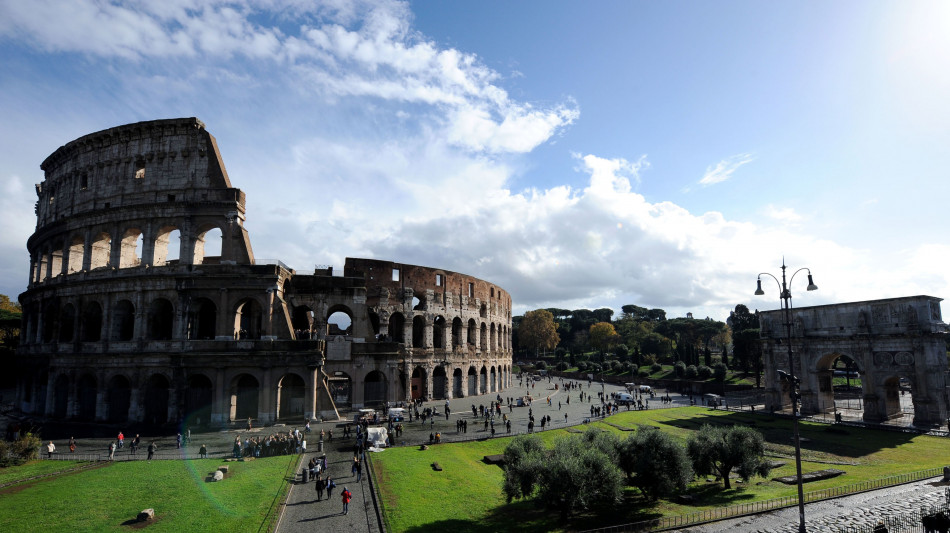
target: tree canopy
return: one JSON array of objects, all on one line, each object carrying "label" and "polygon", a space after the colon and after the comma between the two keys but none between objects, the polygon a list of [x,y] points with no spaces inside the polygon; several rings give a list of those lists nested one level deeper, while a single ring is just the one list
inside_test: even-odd
[{"label": "tree canopy", "polygon": [[668,496],[678,490],[684,490],[693,477],[693,471],[683,446],[666,433],[652,429],[640,429],[621,443],[619,447],[619,463],[632,485],[638,488],[644,495],[653,500]]},{"label": "tree canopy", "polygon": [[734,470],[746,482],[755,475],[767,476],[771,469],[770,463],[764,459],[764,439],[761,433],[749,427],[737,426],[726,428],[706,424],[687,439],[687,453],[691,460],[693,468],[698,475],[713,474],[723,480],[725,489],[731,489],[729,475]]},{"label": "tree canopy", "polygon": [[612,324],[608,322],[598,322],[589,327],[589,338],[591,346],[600,351],[603,355],[611,346],[615,345],[619,342],[620,338]]},{"label": "tree canopy", "polygon": [[549,311],[542,309],[527,312],[520,323],[518,331],[518,338],[519,346],[536,352],[542,350],[553,350],[560,341],[557,331],[557,325],[554,321],[553,315]]}]

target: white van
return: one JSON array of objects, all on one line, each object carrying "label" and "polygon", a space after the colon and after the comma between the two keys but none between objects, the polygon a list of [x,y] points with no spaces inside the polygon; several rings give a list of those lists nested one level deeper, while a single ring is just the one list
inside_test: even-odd
[{"label": "white van", "polygon": [[645,394],[650,394],[652,390],[651,386],[645,385],[640,385],[639,388],[640,393]]},{"label": "white van", "polygon": [[616,394],[615,398],[618,403],[624,404],[628,403],[632,403],[634,400],[633,396],[627,393],[620,392]]}]

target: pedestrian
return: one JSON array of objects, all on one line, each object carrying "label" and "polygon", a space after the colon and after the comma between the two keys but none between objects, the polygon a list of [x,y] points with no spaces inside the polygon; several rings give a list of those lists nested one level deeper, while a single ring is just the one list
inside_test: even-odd
[{"label": "pedestrian", "polygon": [[176,444],[178,449],[180,449],[182,444],[182,434],[179,432],[177,435],[176,440]]},{"label": "pedestrian", "polygon": [[109,460],[114,460],[114,456],[116,448],[117,447],[115,442],[110,442],[109,448]]},{"label": "pedestrian", "polygon": [[326,486],[325,484],[326,482],[321,478],[323,477],[318,476],[315,483],[315,488],[317,495],[317,501],[321,501],[323,497],[324,490]]},{"label": "pedestrian", "polygon": [[362,463],[358,461],[356,464],[356,473],[357,477],[356,481],[359,482],[361,481],[362,465]]},{"label": "pedestrian", "polygon": [[327,498],[329,501],[332,497],[332,492],[336,485],[335,483],[328,474],[326,480],[326,486]]},{"label": "pedestrian", "polygon": [[117,438],[118,439],[118,443],[117,447],[121,449],[123,447],[124,443],[124,436],[123,432],[119,431]]},{"label": "pedestrian", "polygon": [[75,437],[70,437],[69,442],[69,449],[71,453],[74,453],[76,449],[76,442],[74,438]]},{"label": "pedestrian", "polygon": [[251,430],[252,426],[252,419],[249,417],[248,417],[246,425],[246,430],[249,431]]},{"label": "pedestrian", "polygon": [[199,450],[199,458],[207,458],[207,448],[205,444],[202,444]]},{"label": "pedestrian", "polygon": [[154,453],[156,450],[156,446],[153,440],[152,442],[150,442],[147,448],[147,460],[149,460],[150,461],[153,457]]},{"label": "pedestrian", "polygon": [[356,475],[357,470],[359,463],[359,459],[358,455],[354,455],[353,461],[351,469],[351,475]]},{"label": "pedestrian", "polygon": [[342,493],[341,492],[341,497],[343,505],[343,513],[344,515],[348,514],[348,505],[352,498],[352,494],[345,486]]},{"label": "pedestrian", "polygon": [[50,440],[46,447],[47,449],[48,455],[48,459],[52,459],[52,455],[55,450],[55,446],[53,442],[51,441]]}]

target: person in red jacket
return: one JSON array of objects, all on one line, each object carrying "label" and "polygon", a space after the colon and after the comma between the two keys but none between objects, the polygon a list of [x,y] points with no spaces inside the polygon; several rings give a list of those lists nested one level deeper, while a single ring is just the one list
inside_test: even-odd
[{"label": "person in red jacket", "polygon": [[345,516],[348,512],[348,505],[352,498],[352,494],[345,486],[341,495],[343,504],[343,513]]}]

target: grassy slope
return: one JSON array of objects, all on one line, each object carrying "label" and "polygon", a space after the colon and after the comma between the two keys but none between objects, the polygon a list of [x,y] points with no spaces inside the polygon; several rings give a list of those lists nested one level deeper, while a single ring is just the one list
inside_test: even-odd
[{"label": "grassy slope", "polygon": [[[379,476],[386,518],[391,531],[398,532],[438,528],[454,532],[511,530],[540,531],[597,527],[667,515],[687,514],[703,509],[795,495],[796,487],[772,481],[773,477],[795,475],[794,451],[791,445],[791,422],[767,417],[695,407],[619,413],[608,421],[630,429],[643,424],[658,427],[683,440],[703,423],[753,425],[765,435],[770,458],[787,463],[765,479],[754,479],[748,484],[736,483],[730,491],[721,490],[721,484],[699,480],[689,490],[700,499],[694,506],[662,501],[655,504],[642,501],[636,489],[627,489],[625,504],[609,510],[577,518],[571,524],[558,524],[550,513],[535,509],[531,502],[517,502],[507,506],[501,493],[502,469],[481,462],[483,455],[501,453],[509,439],[434,446],[425,452],[411,447],[392,449],[374,456],[374,465]],[[803,423],[800,428],[803,439],[803,472],[831,468],[843,469],[847,474],[835,478],[806,484],[806,491],[853,484],[862,481],[942,466],[950,459],[946,439],[869,430],[832,428],[826,425]],[[562,429],[541,434],[548,443],[568,433]],[[593,425],[620,433],[622,438],[629,434],[600,421]],[[436,473],[431,467],[432,462],[438,462],[445,470]]]},{"label": "grassy slope", "polygon": [[222,463],[220,459],[181,461],[124,462],[107,464],[103,467],[8,487],[0,493],[0,531],[49,530],[92,531],[125,531],[123,523],[136,517],[139,511],[150,507],[156,510],[156,522],[148,527],[148,531],[257,531],[276,509],[275,497],[284,495],[288,485],[285,479],[298,456],[286,456],[243,463],[229,463],[230,473],[225,482],[207,483],[205,477]]}]

